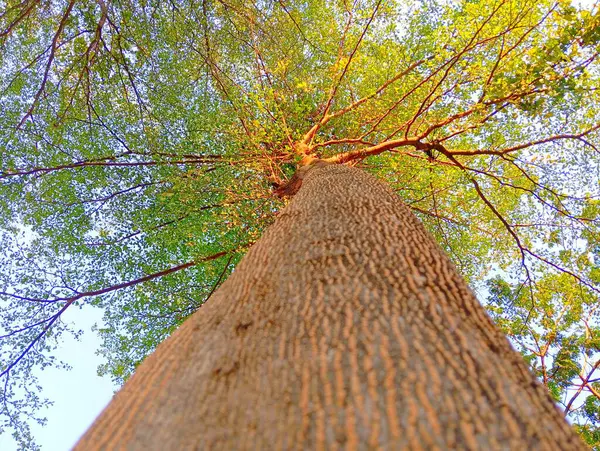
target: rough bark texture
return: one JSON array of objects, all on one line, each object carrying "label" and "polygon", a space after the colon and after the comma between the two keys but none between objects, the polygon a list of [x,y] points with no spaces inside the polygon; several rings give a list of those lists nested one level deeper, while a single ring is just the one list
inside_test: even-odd
[{"label": "rough bark texture", "polygon": [[341,166],[320,164],[305,174],[301,190],[212,298],[146,360],[74,449],[129,449],[133,450],[236,449],[512,449],[585,450],[548,395],[493,323],[449,261],[420,223],[390,190],[365,172]]}]

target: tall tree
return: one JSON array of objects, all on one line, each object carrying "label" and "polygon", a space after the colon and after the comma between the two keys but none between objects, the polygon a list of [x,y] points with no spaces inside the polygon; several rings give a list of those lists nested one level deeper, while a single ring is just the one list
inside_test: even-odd
[{"label": "tall tree", "polygon": [[336,449],[569,449],[586,449],[522,359],[496,327],[430,235],[390,189],[358,169],[318,163],[301,170],[300,191],[238,265],[235,272],[211,298],[147,359],[74,449]]},{"label": "tall tree", "polygon": [[3,425],[17,430],[24,446],[31,446],[26,422],[45,401],[36,389],[36,366],[58,365],[51,352],[65,333],[80,333],[76,325],[63,324],[61,314],[73,306],[102,308],[106,319],[99,329],[107,362],[99,371],[123,383],[148,354],[206,300],[286,203],[273,196],[273,188],[283,187],[296,169],[317,158],[340,165],[359,166],[386,181],[421,220],[472,287],[481,289],[490,313],[590,443],[600,443],[600,388],[594,372],[600,366],[598,313],[599,249],[598,57],[600,36],[598,9],[579,9],[567,1],[487,0],[458,2],[294,1],[92,1],[0,2],[0,111],[2,260],[0,318]]}]

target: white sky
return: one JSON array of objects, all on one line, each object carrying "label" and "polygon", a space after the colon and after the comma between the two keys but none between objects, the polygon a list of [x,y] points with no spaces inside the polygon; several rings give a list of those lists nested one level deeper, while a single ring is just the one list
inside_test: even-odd
[{"label": "white sky", "polygon": [[[32,423],[32,431],[37,443],[41,446],[43,451],[64,451],[72,447],[110,400],[116,388],[108,378],[96,376],[97,365],[104,363],[102,358],[95,355],[95,351],[100,347],[100,341],[96,333],[90,331],[95,322],[101,323],[102,311],[89,307],[81,309],[68,309],[63,316],[64,322],[72,322],[85,331],[80,342],[69,336],[55,353],[56,357],[67,362],[74,368],[70,372],[50,368],[38,373],[41,384],[44,390],[42,395],[54,401],[54,405],[42,414],[49,419],[45,428]],[[0,437],[0,451],[20,451],[18,446],[8,433]]]}]

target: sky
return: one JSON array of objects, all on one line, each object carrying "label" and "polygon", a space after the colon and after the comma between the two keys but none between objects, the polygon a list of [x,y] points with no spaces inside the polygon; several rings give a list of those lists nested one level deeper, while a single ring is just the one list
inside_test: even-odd
[{"label": "sky", "polygon": [[[54,401],[54,405],[42,413],[49,421],[44,427],[32,423],[32,432],[43,451],[64,451],[72,448],[77,441],[111,399],[117,387],[111,382],[110,378],[97,376],[96,370],[98,365],[105,361],[94,353],[100,346],[100,340],[95,332],[91,332],[92,325],[97,322],[101,324],[102,314],[101,310],[89,308],[80,309],[68,309],[63,316],[64,321],[73,323],[85,331],[79,342],[72,337],[63,340],[62,344],[54,355],[72,365],[72,371],[67,371],[50,368],[38,373],[43,390],[43,395]],[[0,451],[21,451],[9,433],[0,437]]]}]

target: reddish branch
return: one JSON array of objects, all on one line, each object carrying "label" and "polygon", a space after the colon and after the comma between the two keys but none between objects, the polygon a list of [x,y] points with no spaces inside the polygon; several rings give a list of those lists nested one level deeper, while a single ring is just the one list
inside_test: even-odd
[{"label": "reddish branch", "polygon": [[17,365],[23,358],[33,347],[48,331],[52,326],[60,317],[73,303],[82,298],[100,296],[111,292],[130,287],[171,274],[175,272],[183,270],[204,262],[212,261],[228,254],[230,251],[223,251],[213,255],[189,262],[155,273],[131,281],[125,282],[101,289],[80,293],[70,297],[61,297],[49,300],[26,298],[13,295],[9,293],[0,293],[12,297],[45,303],[66,302],[57,313],[44,320],[15,331],[11,331],[7,336],[33,328],[42,324],[46,324],[42,329],[14,361],[10,364],[0,373],[0,377],[7,375],[15,365]]},{"label": "reddish branch", "polygon": [[23,6],[23,8],[21,12],[4,30],[0,32],[0,38],[5,38],[9,36],[15,28],[17,26],[30,15],[36,6],[40,4],[40,0],[34,0],[30,1],[24,0],[20,4],[8,9],[4,13],[0,15],[0,19],[1,19],[13,10]]},{"label": "reddish branch", "polygon": [[328,114],[338,89],[346,74],[354,57],[368,30],[382,2],[381,0],[376,5],[363,30],[360,36],[351,52],[345,65],[340,75],[331,87],[329,95],[322,114],[321,120],[311,128],[307,134],[303,137],[302,142],[303,146],[308,146],[323,123]]},{"label": "reddish branch", "polygon": [[[77,80],[73,89],[68,103],[64,110],[60,115],[59,120],[63,120],[69,110],[72,106],[79,87],[85,75],[88,80],[88,88],[86,92],[88,98],[87,102],[88,106],[92,103],[89,99],[89,81],[90,69],[97,54],[97,50],[102,37],[102,31],[108,17],[108,8],[104,0],[97,0],[101,11],[101,15],[96,27],[93,38],[87,47],[86,50],[81,58],[83,61],[83,66],[79,73]],[[70,72],[70,69],[67,74]]]},{"label": "reddish branch", "polygon": [[53,37],[49,56],[43,76],[41,85],[36,94],[33,101],[28,110],[19,123],[16,129],[20,129],[29,117],[31,117],[34,110],[41,96],[44,92],[48,80],[49,74],[55,55],[59,39],[63,31],[76,0],[71,0],[68,5],[67,8],[62,17],[57,30]]},{"label": "reddish branch", "polygon": [[[514,239],[521,254],[522,265],[527,275],[527,279],[531,280],[529,270],[525,262],[525,254],[528,254],[554,268],[555,269],[572,277],[583,285],[600,294],[600,290],[592,284],[568,269],[560,266],[546,258],[543,257],[532,251],[527,247],[523,246],[517,234],[508,222],[483,193],[476,179],[472,176],[471,181],[475,188],[475,189],[479,196],[494,214],[502,223],[506,229]],[[442,150],[445,151],[445,155],[460,168],[465,171],[469,170],[454,158],[454,156],[447,151],[442,146]],[[533,304],[533,294],[531,294],[532,302]]]},{"label": "reddish branch", "polygon": [[539,140],[521,144],[503,149],[497,150],[488,150],[484,149],[478,150],[449,150],[448,152],[454,155],[472,156],[475,155],[504,155],[533,146],[566,139],[571,139],[580,140],[587,135],[599,129],[600,129],[600,123],[599,123],[577,134],[560,134]]},{"label": "reddish branch", "polygon": [[278,2],[286,14],[290,19],[294,25],[294,26],[298,31],[302,39],[309,45],[316,50],[322,53],[327,54],[329,53],[327,52],[309,40],[300,26],[288,9],[285,4],[282,0],[278,0]]},{"label": "reddish branch", "polygon": [[[517,234],[508,222],[491,202],[484,194],[475,178],[471,177],[470,179],[477,193],[481,199],[501,222],[509,233],[514,239],[521,254],[521,263],[527,275],[527,280],[532,280],[525,259],[526,253],[561,272],[569,275],[583,285],[600,294],[599,289],[573,272],[533,252],[527,247],[523,246]],[[456,158],[442,146],[436,147],[441,151],[458,167],[464,171],[469,171],[466,167],[456,160]],[[531,291],[531,299],[533,304],[533,294]],[[531,310],[525,322],[528,321]]]},{"label": "reddish branch", "polygon": [[432,56],[414,63],[404,70],[385,82],[374,92],[333,113],[324,115],[321,120],[306,133],[301,142],[300,147],[307,153],[312,153],[316,148],[340,144],[362,144],[375,146],[364,138],[373,131],[373,129],[358,138],[338,139],[331,140],[321,143],[314,144],[309,147],[309,143],[319,129],[325,125],[331,120],[341,116],[357,108],[368,101],[379,95],[392,84],[407,75],[425,62],[434,58]]},{"label": "reddish branch", "polygon": [[407,124],[404,135],[406,139],[409,135],[411,127],[419,116],[423,113],[426,105],[429,100],[434,94],[448,76],[453,67],[455,66],[464,54],[470,51],[471,47],[487,23],[493,18],[496,13],[502,6],[504,2],[500,2],[496,7],[477,29],[465,47],[451,59],[451,62],[445,70],[441,78],[437,82],[435,86],[425,98],[421,104],[421,105],[411,120]]},{"label": "reddish branch", "polygon": [[585,378],[580,377],[582,382],[575,394],[571,398],[565,407],[564,412],[565,416],[569,414],[573,403],[583,390],[588,384],[591,377],[595,371],[600,365],[600,359],[594,365],[590,371]]},{"label": "reddish branch", "polygon": [[[116,244],[142,234],[156,231],[168,226],[179,222],[191,216],[190,214],[185,214],[173,220],[170,220],[144,230],[139,230],[109,241],[101,242],[86,242],[86,246],[108,246]],[[221,208],[241,202],[246,201],[254,201],[265,197],[263,196],[260,197],[235,199],[215,204],[206,205],[198,207],[192,210],[194,213],[212,209]]]},{"label": "reddish branch", "polygon": [[[379,95],[392,84],[407,75],[425,62],[433,59],[433,55],[431,57],[418,61],[412,64],[406,69],[385,82],[374,92],[331,114],[325,114],[322,118],[304,137],[302,142],[308,145],[308,144],[317,131],[331,120],[349,112],[357,108],[364,103]],[[319,147],[351,141],[358,143],[365,143],[362,138],[351,140],[335,140],[317,144],[310,147],[311,151],[318,147]]]},{"label": "reddish branch", "polygon": [[28,169],[20,169],[9,172],[0,172],[0,178],[6,178],[16,176],[25,176],[39,174],[43,174],[68,169],[72,169],[97,166],[114,167],[149,166],[165,165],[188,164],[202,164],[213,163],[219,160],[221,156],[198,156],[193,158],[177,160],[153,161],[123,162],[109,161],[118,158],[113,156],[95,160],[81,161],[69,164],[59,165],[52,167],[36,167]]},{"label": "reddish branch", "polygon": [[425,145],[416,139],[400,139],[398,140],[391,140],[369,147],[363,149],[359,149],[347,152],[341,153],[325,159],[325,161],[340,164],[350,162],[350,161],[363,159],[369,156],[379,155],[381,153],[405,146],[412,146],[420,150]]},{"label": "reddish branch", "polygon": [[[433,80],[434,84],[411,119],[399,127],[384,140],[389,142],[400,132],[404,129],[404,135],[407,140],[411,128],[416,122],[438,99],[454,90],[460,83],[455,84],[441,94],[436,94],[437,90],[447,78],[452,70],[465,54],[498,38],[502,38],[502,44],[493,68],[487,78],[486,85],[490,83],[499,62],[515,49],[518,44],[514,44],[505,50],[505,35],[509,32],[515,30],[523,17],[518,15],[509,28],[493,36],[477,39],[486,25],[493,17],[502,5],[501,2],[479,26],[469,41],[459,50],[415,86],[378,118],[370,130],[358,137],[338,140],[332,140],[314,145],[310,144],[316,133],[321,128],[331,119],[342,115],[374,97],[396,80],[400,78],[415,67],[432,58],[417,62],[403,73],[387,81],[373,94],[357,101],[333,114],[324,113],[322,118],[306,133],[296,147],[296,152],[302,154],[311,154],[316,148],[330,145],[345,144],[368,143],[367,136],[376,131],[381,122],[408,96],[428,82]],[[512,93],[501,98],[485,101],[485,94],[481,95],[477,103],[471,109],[456,114],[439,123],[431,125],[425,132],[419,135],[420,141],[432,132],[460,119],[465,118],[483,109],[498,105],[494,110],[486,114],[477,124],[473,124],[462,130],[453,133],[453,136],[478,127],[487,121],[510,103],[518,99],[543,92],[534,85],[540,79],[535,79],[529,83],[530,88],[526,91]],[[535,26],[528,26],[526,32],[519,38],[519,44],[537,26],[547,18],[554,8],[553,6]],[[480,154],[491,153],[496,151],[466,151],[470,154]],[[442,77],[432,78],[443,70]],[[339,82],[333,85],[337,90]],[[534,145],[542,142],[537,142],[525,145]],[[506,151],[519,150],[515,148]],[[327,104],[329,106],[331,102],[331,98]],[[446,137],[438,141],[450,138]]]},{"label": "reddish branch", "polygon": [[111,241],[101,242],[87,242],[86,245],[89,246],[110,246],[134,237],[139,235],[143,233],[146,233],[158,230],[178,222],[190,216],[187,214],[182,216],[181,216],[176,219],[164,222],[160,224],[150,228],[146,230],[139,230],[135,232],[122,236]]},{"label": "reddish branch", "polygon": [[513,93],[492,100],[484,101],[479,101],[467,110],[461,112],[448,117],[444,120],[432,125],[419,135],[420,140],[428,136],[434,131],[438,129],[446,126],[456,121],[467,117],[481,110],[500,104],[504,104],[508,102],[514,101],[533,94],[538,94],[544,91],[540,89],[533,89],[526,91]]}]

